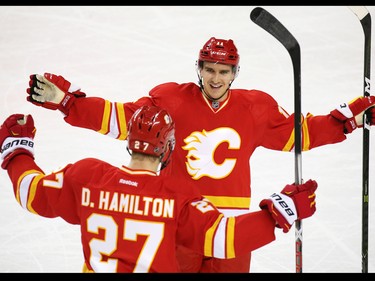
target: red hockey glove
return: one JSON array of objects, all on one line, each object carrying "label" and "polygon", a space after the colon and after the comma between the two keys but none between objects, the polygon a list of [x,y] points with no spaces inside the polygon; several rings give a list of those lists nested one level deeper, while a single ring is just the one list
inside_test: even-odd
[{"label": "red hockey glove", "polygon": [[27,100],[35,105],[44,107],[48,109],[54,110],[58,109],[66,115],[68,115],[69,110],[75,99],[80,97],[84,97],[87,95],[79,90],[81,89],[74,85],[60,76],[48,73],[44,73],[44,76],[36,74],[30,75],[30,79],[29,84],[30,88],[26,89],[29,96],[27,96]]},{"label": "red hockey glove", "polygon": [[368,109],[366,116],[368,117],[369,123],[371,125],[375,125],[375,96],[371,96],[365,97],[364,96],[356,98],[347,104],[347,103],[342,104],[332,111],[331,110],[331,115],[335,118],[343,122],[344,122],[344,133],[348,134],[357,128],[363,127],[363,118],[364,112]]},{"label": "red hockey glove", "polygon": [[309,180],[305,183],[300,185],[291,184],[285,186],[281,193],[273,193],[268,199],[264,199],[260,202],[259,206],[263,209],[267,208],[272,215],[276,222],[276,226],[283,229],[283,233],[287,233],[293,224],[295,220],[299,219],[300,220],[311,216],[316,212],[315,191],[317,188],[317,182],[313,180]]},{"label": "red hockey glove", "polygon": [[34,121],[31,115],[13,114],[7,118],[1,126],[0,131],[1,158],[2,162],[1,167],[5,170],[10,160],[15,156],[19,154],[27,154],[34,158],[34,144],[33,140],[36,132],[36,129],[34,125]]}]

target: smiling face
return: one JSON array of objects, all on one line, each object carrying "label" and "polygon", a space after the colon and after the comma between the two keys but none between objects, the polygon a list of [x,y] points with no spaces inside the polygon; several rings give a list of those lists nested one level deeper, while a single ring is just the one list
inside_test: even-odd
[{"label": "smiling face", "polygon": [[209,62],[204,62],[200,70],[200,75],[202,79],[203,88],[207,95],[214,99],[221,97],[218,101],[222,101],[226,99],[228,94],[227,90],[229,89],[231,83],[235,77],[235,73],[232,65],[224,64]]}]

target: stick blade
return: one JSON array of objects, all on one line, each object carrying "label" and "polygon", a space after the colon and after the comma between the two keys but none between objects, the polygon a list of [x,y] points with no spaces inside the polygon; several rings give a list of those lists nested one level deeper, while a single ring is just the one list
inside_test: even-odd
[{"label": "stick blade", "polygon": [[366,17],[369,13],[369,12],[365,6],[348,6],[348,7],[359,19],[360,20],[361,20]]},{"label": "stick blade", "polygon": [[299,51],[299,43],[291,33],[287,30],[283,24],[270,13],[266,10],[260,7],[256,7],[251,11],[250,15],[250,19],[259,26],[276,38],[290,53],[291,50],[298,49]]}]

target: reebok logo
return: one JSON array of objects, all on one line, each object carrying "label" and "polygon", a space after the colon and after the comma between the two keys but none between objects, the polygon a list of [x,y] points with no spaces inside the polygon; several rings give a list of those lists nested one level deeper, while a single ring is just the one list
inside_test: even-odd
[{"label": "reebok logo", "polygon": [[138,186],[138,182],[131,181],[129,180],[121,179],[120,178],[119,183],[128,185],[136,187]]}]

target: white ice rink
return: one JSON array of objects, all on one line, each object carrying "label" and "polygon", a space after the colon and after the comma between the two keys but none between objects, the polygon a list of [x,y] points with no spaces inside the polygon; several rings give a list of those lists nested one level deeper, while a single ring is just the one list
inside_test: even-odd
[{"label": "white ice rink", "polygon": [[[49,72],[59,74],[79,85],[88,96],[97,96],[118,101],[132,101],[147,94],[152,87],[164,82],[197,82],[195,63],[199,50],[210,37],[233,39],[240,53],[240,73],[232,88],[259,89],[268,92],[290,113],[294,111],[294,90],[292,66],[288,53],[278,41],[250,20],[249,15],[254,6],[97,6],[1,6],[0,11],[0,123],[12,113],[28,113],[33,115],[37,129],[35,154],[37,162],[46,172],[88,156],[105,160],[115,165],[127,164],[129,159],[124,142],[114,140],[91,131],[72,127],[64,122],[60,113],[36,107],[26,101],[26,91],[30,74]],[[302,154],[302,175],[304,180],[312,178],[318,181],[316,215],[303,222],[303,273],[327,273],[336,272],[361,273],[361,261],[362,155],[362,130],[356,130],[342,143],[318,148]],[[359,20],[346,6],[263,6],[286,26],[301,44],[301,78],[302,110],[303,114],[325,115],[341,103],[363,95],[363,33]],[[46,219],[27,212],[20,207],[13,196],[11,184],[5,171],[0,170],[0,272],[81,272],[82,258],[79,228],[60,219]],[[260,200],[274,191],[279,191],[285,184],[294,182],[294,153],[277,152],[259,148],[251,158],[253,199],[251,210],[257,210]],[[295,237],[294,229],[287,234],[278,229],[276,241],[253,252],[251,272],[295,272]],[[369,252],[368,271],[375,273],[375,135],[374,128],[370,133],[370,153]],[[373,45],[372,52],[372,78],[375,73],[375,49]],[[369,10],[375,22],[375,6],[368,6]],[[371,35],[375,41],[375,24]]]}]

